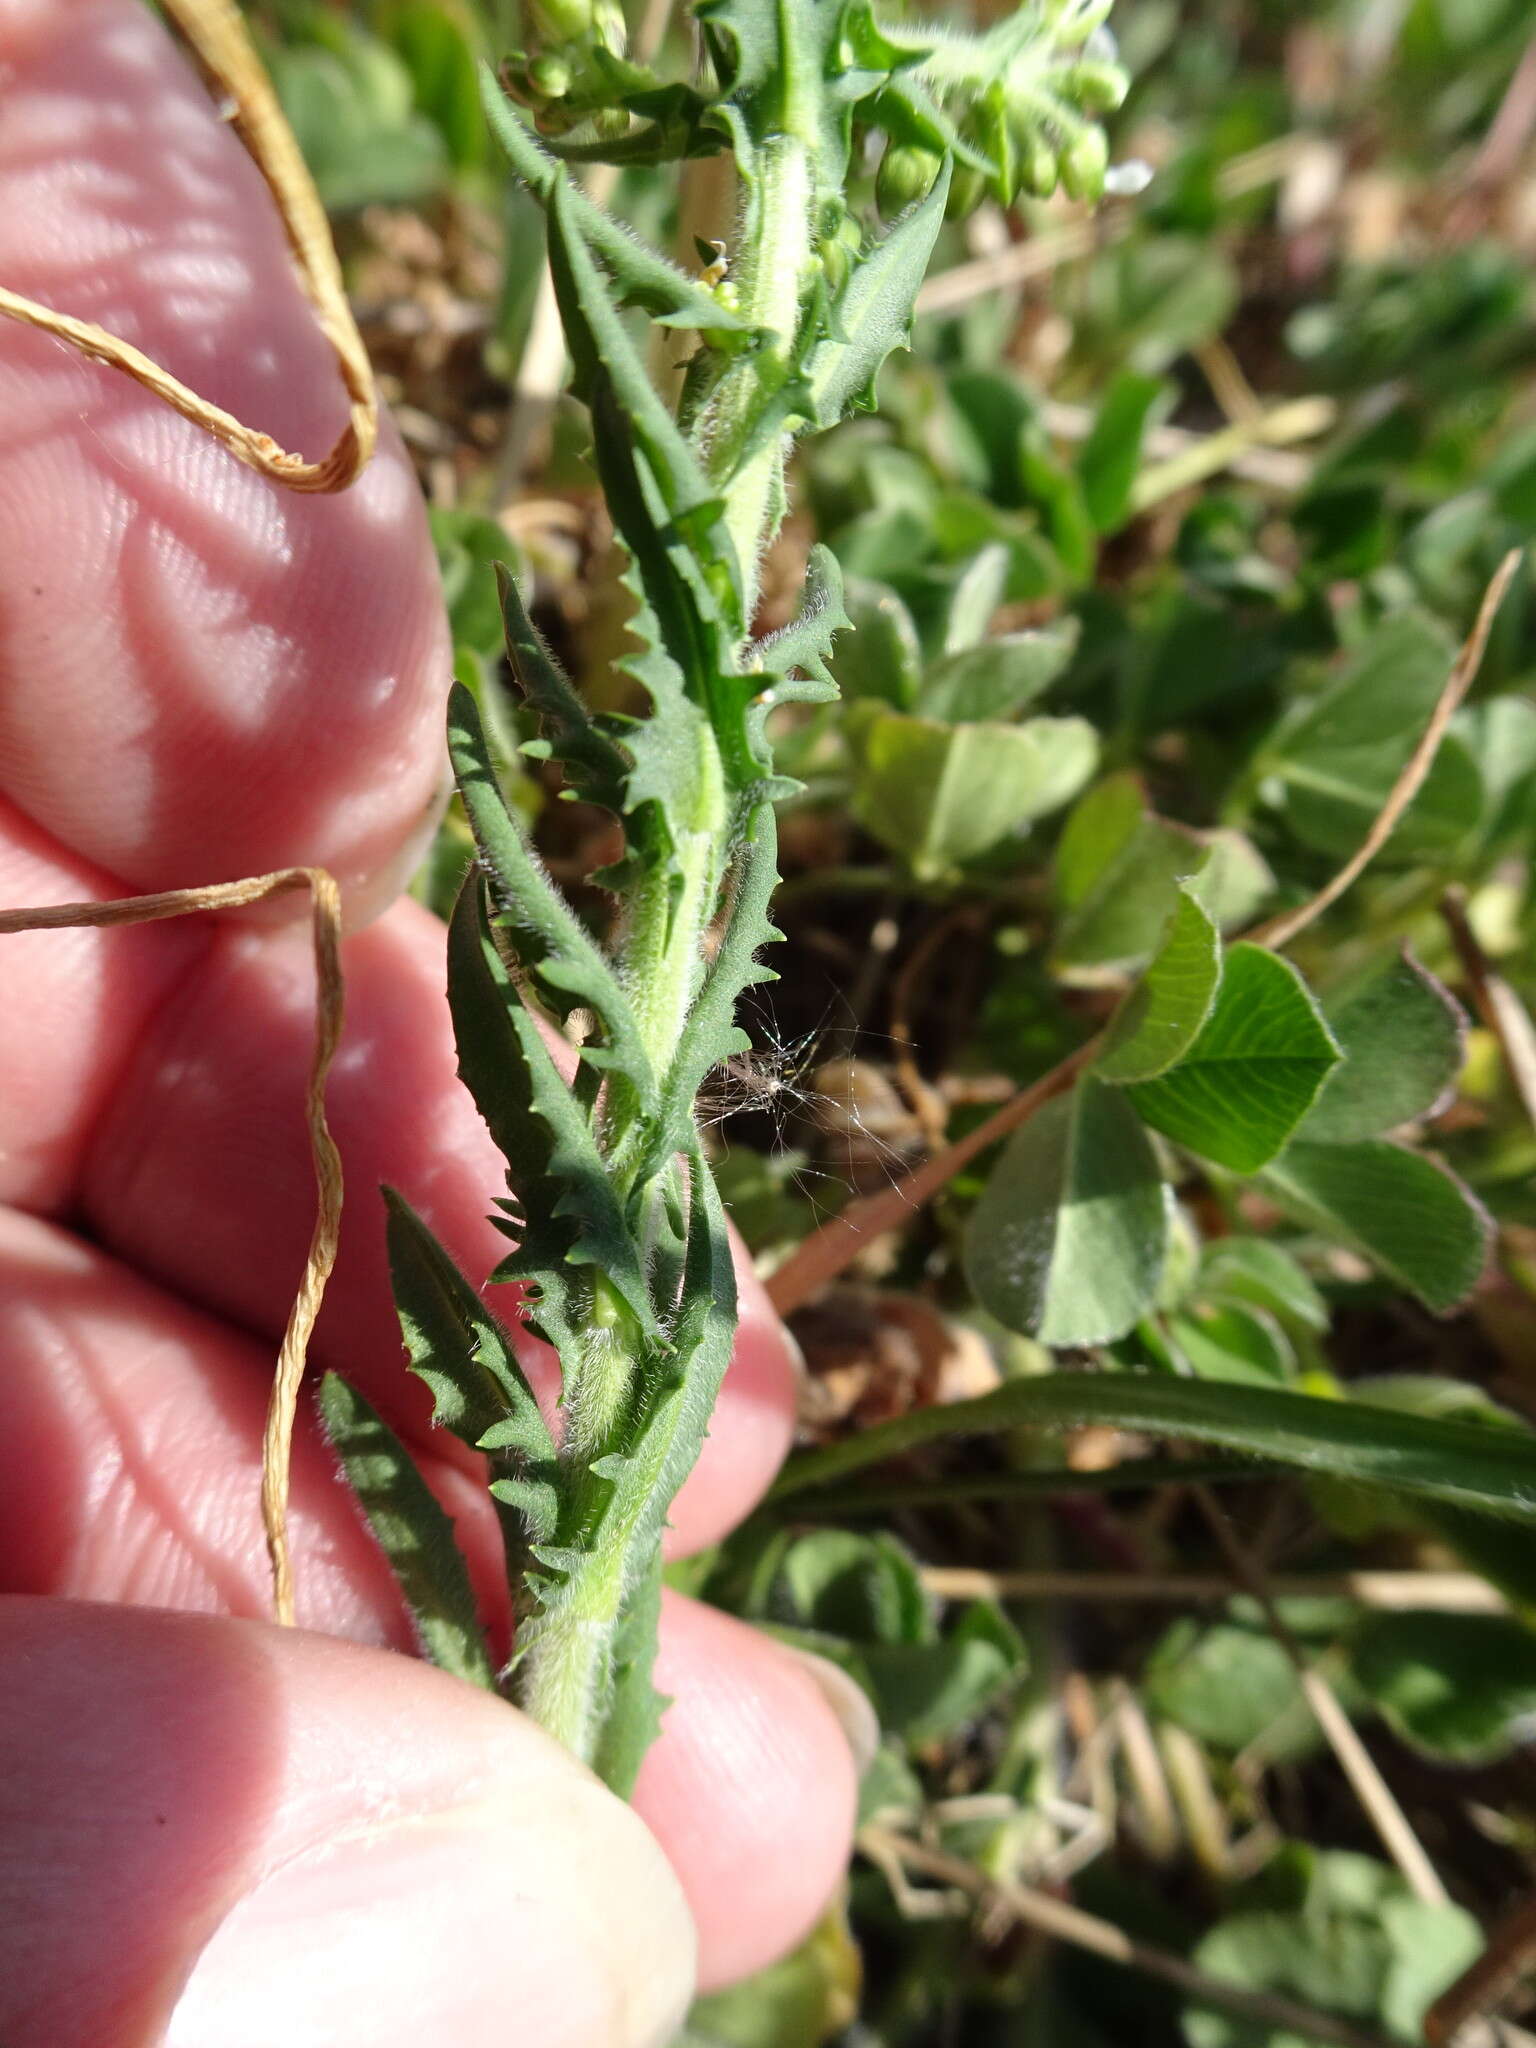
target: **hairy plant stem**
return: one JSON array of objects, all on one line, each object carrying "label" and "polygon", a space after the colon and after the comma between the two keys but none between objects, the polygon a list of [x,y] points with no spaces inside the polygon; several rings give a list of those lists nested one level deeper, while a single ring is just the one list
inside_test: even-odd
[{"label": "hairy plant stem", "polygon": [[758,159],[756,203],[744,210],[744,256],[738,282],[740,311],[746,319],[772,333],[772,370],[760,356],[744,355],[729,367],[714,390],[698,430],[712,474],[725,489],[725,523],[740,562],[744,588],[744,611],[749,623],[756,606],[760,555],[782,514],[784,451],[783,434],[771,433],[739,463],[737,456],[773,370],[786,375],[798,323],[803,281],[811,256],[812,171],[810,149],[798,134],[784,133],[769,138]]},{"label": "hairy plant stem", "polygon": [[[701,735],[696,806],[676,828],[680,876],[660,874],[636,896],[619,942],[620,967],[647,1056],[659,1075],[674,1058],[700,985],[708,930],[717,908],[730,853],[731,816],[718,746],[708,730]],[[532,1717],[586,1761],[594,1757],[614,1679],[615,1644],[627,1601],[649,1566],[629,1530],[582,1561],[558,1612],[529,1624],[519,1650],[519,1700]],[[787,374],[810,252],[811,168],[806,143],[789,134],[772,137],[761,151],[741,285],[741,311],[776,337],[768,383]],[[743,358],[725,370],[698,430],[703,448],[723,469],[724,520],[742,566],[745,616],[755,610],[759,556],[783,514],[783,435],[773,432],[737,460],[766,386],[761,356]],[[657,1364],[632,1318],[600,1275],[594,1283],[587,1355],[563,1392],[567,1417],[564,1456],[600,1487],[591,1468],[619,1445],[635,1402]],[[640,1195],[641,1131],[634,1105],[622,1090],[612,1092],[604,1148],[616,1182],[627,1199]]]}]

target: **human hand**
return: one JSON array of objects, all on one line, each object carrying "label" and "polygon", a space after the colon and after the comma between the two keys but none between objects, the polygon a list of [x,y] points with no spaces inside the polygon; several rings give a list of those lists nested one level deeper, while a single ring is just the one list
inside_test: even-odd
[{"label": "human hand", "polygon": [[[0,2036],[10,2048],[217,2048],[522,2040],[546,2048],[666,2042],[693,1981],[716,1985],[772,1959],[814,1920],[846,1858],[855,1775],[824,1676],[717,1612],[669,1599],[657,1680],[676,1699],[629,1812],[515,1712],[414,1662],[398,1596],[304,1410],[295,1451],[291,1519],[301,1632],[273,1629],[257,1500],[261,1424],[276,1338],[302,1264],[314,1201],[302,1106],[315,1003],[306,929],[250,920],[0,937],[0,1592],[0,1803]],[[127,380],[15,325],[0,332],[0,904],[103,898],[316,862],[341,878],[356,930],[346,946],[348,1025],[327,1101],[349,1180],[341,1253],[312,1353],[359,1384],[410,1441],[456,1519],[495,1630],[507,1624],[493,1525],[470,1459],[429,1424],[424,1390],[404,1374],[385,1272],[380,1180],[397,1184],[472,1274],[492,1265],[500,1242],[484,1218],[503,1166],[455,1077],[438,925],[395,893],[430,829],[440,785],[447,637],[415,485],[395,439],[343,498],[299,499],[267,485]],[[345,403],[258,176],[140,0],[0,0],[0,284],[101,323],[291,449],[325,450]],[[757,1500],[789,1442],[793,1367],[762,1293],[744,1271],[742,1331],[710,1441],[675,1511],[678,1548],[713,1541]]]}]

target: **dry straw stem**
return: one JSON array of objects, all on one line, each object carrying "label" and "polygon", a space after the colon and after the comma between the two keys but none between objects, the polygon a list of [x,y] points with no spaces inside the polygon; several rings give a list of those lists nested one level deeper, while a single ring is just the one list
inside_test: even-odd
[{"label": "dry straw stem", "polygon": [[1460,651],[1418,743],[1361,846],[1323,889],[1300,907],[1261,924],[1247,934],[1249,940],[1279,951],[1342,897],[1386,844],[1423,784],[1451,720],[1464,699],[1481,665],[1494,619],[1524,554],[1517,548],[1506,555],[1487,588],[1472,630]]},{"label": "dry straw stem", "polygon": [[294,1594],[287,1526],[291,1448],[296,1407],[310,1339],[336,1255],[343,1194],[341,1161],[325,1119],[324,1086],[342,1025],[344,988],[340,959],[340,904],[335,880],[323,868],[295,867],[257,877],[130,898],[0,911],[0,935],[32,930],[133,925],[191,914],[234,910],[301,888],[309,891],[318,989],[314,1047],[306,1094],[306,1115],[317,1187],[317,1213],[305,1266],[281,1343],[263,1435],[261,1507],[272,1573],[274,1617],[285,1626],[294,1624]]},{"label": "dry straw stem", "polygon": [[[1446,2048],[1476,2039],[1479,2021],[1536,1967],[1536,1897],[1523,1898],[1494,1925],[1482,1954],[1432,2005],[1424,2019],[1424,2037],[1430,2048]],[[1494,2037],[1507,2044],[1512,2037],[1529,2041],[1529,2035],[1507,2023],[1497,2023]]]},{"label": "dry straw stem", "polygon": [[205,73],[232,105],[231,119],[268,185],[280,213],[302,285],[335,355],[349,401],[349,422],[331,451],[317,462],[283,450],[270,435],[250,427],[190,389],[140,350],[104,329],[0,287],[0,314],[44,331],[89,358],[122,371],[212,437],[246,465],[287,488],[308,494],[342,491],[357,478],[375,450],[378,431],[378,398],[371,367],[349,307],[326,217],[295,140],[232,0],[164,0],[164,4]]},{"label": "dry straw stem", "polygon": [[1465,892],[1458,886],[1447,890],[1439,906],[1466,975],[1477,1011],[1498,1042],[1509,1074],[1531,1123],[1536,1128],[1536,1027],[1513,988],[1491,967],[1467,916]]},{"label": "dry straw stem", "polygon": [[1019,1923],[1095,1954],[1108,1961],[1162,1979],[1200,2005],[1223,2010],[1306,2039],[1338,2044],[1338,2048],[1389,2048],[1382,2038],[1281,1996],[1253,1991],[1211,1976],[1173,1953],[1134,1939],[1118,1927],[1038,1889],[990,1877],[974,1865],[871,1822],[859,1831],[858,1846],[878,1867],[930,1876]]},{"label": "dry straw stem", "polygon": [[[903,1225],[975,1157],[1018,1127],[1048,1101],[1066,1090],[1096,1056],[1101,1042],[1096,1036],[965,1136],[898,1181],[871,1196],[857,1198],[799,1245],[766,1281],[770,1300],[781,1315],[788,1315],[814,1297],[851,1264],[872,1237]],[[1278,950],[1287,945],[1347,891],[1383,847],[1423,783],[1450,722],[1475,677],[1485,651],[1494,618],[1524,555],[1515,549],[1505,557],[1486,591],[1473,628],[1458,656],[1419,741],[1363,843],[1325,887],[1300,907],[1250,929],[1246,940]]]},{"label": "dry straw stem", "polygon": [[[1058,1570],[990,1570],[966,1567],[927,1567],[920,1574],[926,1591],[946,1600],[995,1599],[1051,1599],[1193,1605],[1230,1600],[1233,1590],[1231,1577],[1216,1573],[1147,1573]],[[1269,1576],[1267,1589],[1274,1598],[1348,1599],[1368,1608],[1397,1611],[1507,1612],[1507,1603],[1497,1589],[1473,1573],[1456,1571],[1367,1570],[1347,1572]]]},{"label": "dry straw stem", "polygon": [[1258,1603],[1270,1634],[1291,1663],[1302,1692],[1362,1808],[1410,1888],[1422,1903],[1447,1904],[1450,1897],[1402,1810],[1337,1697],[1279,1613],[1264,1571],[1240,1542],[1224,1510],[1206,1487],[1197,1484],[1191,1490],[1230,1564],[1234,1581]]}]

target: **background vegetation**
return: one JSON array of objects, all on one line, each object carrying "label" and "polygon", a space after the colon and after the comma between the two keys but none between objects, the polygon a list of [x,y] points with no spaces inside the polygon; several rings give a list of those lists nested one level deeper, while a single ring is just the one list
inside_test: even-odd
[{"label": "background vegetation", "polygon": [[[822,437],[796,467],[792,519],[764,569],[763,628],[789,618],[814,539],[836,551],[858,632],[833,657],[843,696],[780,733],[779,764],[806,786],[781,815],[780,975],[746,1019],[761,1050],[717,1075],[709,1108],[717,1179],[808,1354],[802,1437],[828,1456],[680,1581],[841,1661],[871,1693],[884,1730],[847,1897],[799,1956],[695,2013],[698,2048],[1004,2043],[1409,2041],[1498,1927],[1504,1967],[1459,1999],[1521,2012],[1519,1900],[1536,1889],[1536,1775],[1522,1734],[1536,1705],[1536,1533],[1352,1484],[1161,1455],[1158,1435],[1088,1422],[1048,1449],[1015,1422],[1052,1355],[1114,1371],[1351,1395],[1403,1414],[1519,1425],[1536,1414],[1536,986],[1530,860],[1536,829],[1536,632],[1525,565],[1499,604],[1478,675],[1410,809],[1362,878],[1288,949],[1303,977],[1234,935],[1304,904],[1366,839],[1413,756],[1498,563],[1536,528],[1536,45],[1522,0],[1124,0],[1114,24],[1135,87],[1111,124],[1116,162],[1146,162],[1152,182],[1091,209],[1066,195],[980,209],[946,227],[910,352],[886,365],[878,410]],[[249,10],[336,227],[360,319],[431,503],[459,657],[553,874],[572,892],[611,855],[603,813],[556,800],[502,684],[493,560],[509,560],[542,629],[599,702],[625,629],[613,549],[539,294],[542,230],[486,135],[473,68],[521,40],[509,0],[265,0]],[[948,1148],[1109,1026],[1113,1060],[915,1205],[898,1202],[832,1285],[792,1257],[825,1219]],[[708,162],[670,220],[654,173],[624,173],[611,203],[666,246],[727,232]],[[418,887],[446,907],[469,844],[453,817]],[[988,1396],[987,1435],[940,1433],[948,1405]],[[882,1422],[906,1444],[900,1463],[862,1463]],[[1044,1232],[1066,1193],[1093,1225]]]}]

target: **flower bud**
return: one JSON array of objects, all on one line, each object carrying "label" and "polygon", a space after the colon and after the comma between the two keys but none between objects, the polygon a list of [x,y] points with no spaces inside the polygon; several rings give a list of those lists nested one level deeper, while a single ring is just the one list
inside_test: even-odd
[{"label": "flower bud", "polygon": [[593,0],[528,0],[529,19],[542,41],[555,44],[579,42],[589,34],[593,23]]},{"label": "flower bud", "polygon": [[1104,113],[1116,110],[1125,100],[1129,83],[1127,75],[1121,67],[1114,63],[1105,64],[1085,58],[1074,67],[1070,75],[1070,92],[1077,105],[1086,113]]},{"label": "flower bud", "polygon": [[957,164],[953,174],[945,209],[946,218],[952,222],[967,219],[986,196],[988,182],[984,173],[968,164]]},{"label": "flower bud", "polygon": [[1047,198],[1055,191],[1058,180],[1059,166],[1056,153],[1044,138],[1037,135],[1025,138],[1018,154],[1019,165],[1018,182],[1025,191],[1038,198]]},{"label": "flower bud", "polygon": [[594,0],[592,15],[596,39],[613,55],[623,55],[627,44],[627,24],[622,7],[617,0]]},{"label": "flower bud", "polygon": [[563,98],[570,88],[572,77],[571,67],[563,57],[547,54],[534,59],[528,66],[527,77],[529,85],[533,92],[543,99],[556,100]]},{"label": "flower bud", "polygon": [[1070,197],[1094,201],[1102,196],[1108,161],[1108,142],[1101,128],[1091,127],[1082,131],[1069,145],[1061,158],[1061,174],[1063,184]]},{"label": "flower bud", "polygon": [[912,145],[888,143],[878,169],[876,183],[876,201],[882,216],[889,220],[926,196],[933,186],[941,165],[941,158],[930,150]]}]

